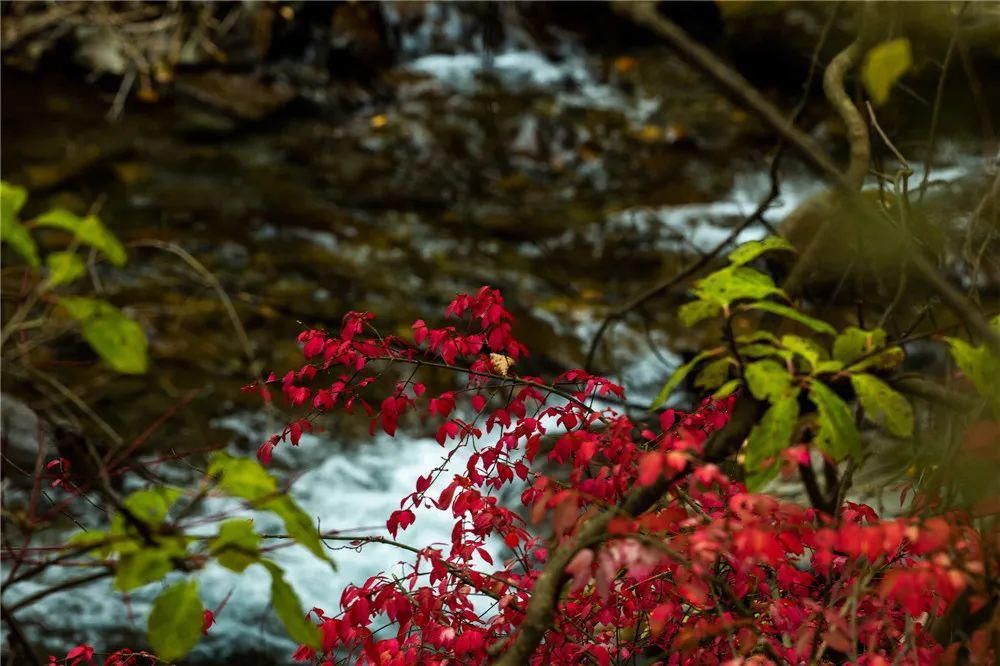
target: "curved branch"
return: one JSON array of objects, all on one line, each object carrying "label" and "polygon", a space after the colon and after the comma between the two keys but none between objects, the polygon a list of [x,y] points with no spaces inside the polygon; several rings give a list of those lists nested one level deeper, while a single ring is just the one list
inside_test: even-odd
[{"label": "curved branch", "polygon": [[823,87],[825,95],[844,123],[850,148],[850,161],[843,177],[851,189],[860,189],[867,174],[869,166],[871,149],[867,125],[862,115],[845,90],[844,79],[848,71],[857,65],[864,50],[865,38],[860,36],[832,59],[824,72]]},{"label": "curved branch", "polygon": [[[823,87],[826,97],[845,125],[850,152],[848,168],[840,178],[843,187],[853,192],[861,189],[869,168],[871,148],[867,126],[864,118],[845,90],[844,77],[858,62],[864,50],[864,37],[860,36],[833,58],[824,71]],[[799,256],[787,278],[783,287],[788,293],[797,294],[800,290],[809,270],[815,265],[818,255],[830,240],[830,236],[834,231],[834,217],[828,215],[822,222]]]}]

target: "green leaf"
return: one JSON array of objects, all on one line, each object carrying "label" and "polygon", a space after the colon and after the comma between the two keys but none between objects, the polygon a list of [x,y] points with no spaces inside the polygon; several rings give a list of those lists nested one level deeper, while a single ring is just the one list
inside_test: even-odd
[{"label": "green leaf", "polygon": [[744,370],[744,378],[752,394],[759,400],[767,400],[773,402],[785,395],[791,386],[792,378],[786,367],[772,360],[763,360],[748,364]]},{"label": "green leaf", "polygon": [[753,333],[735,337],[736,344],[740,345],[739,351],[742,356],[756,358],[776,355],[784,357],[783,351],[776,348],[780,344],[779,340],[772,334],[766,331],[755,331]]},{"label": "green leaf", "polygon": [[839,460],[849,456],[859,455],[861,448],[860,438],[855,426],[849,406],[821,381],[815,381],[810,385],[809,398],[817,406],[819,430],[815,441],[821,450]]},{"label": "green leaf", "polygon": [[319,537],[317,528],[310,516],[289,497],[285,495],[261,505],[261,508],[275,513],[282,520],[289,535],[319,558],[330,562],[328,554]]},{"label": "green leaf", "polygon": [[776,314],[804,325],[817,332],[832,335],[836,335],[836,331],[830,324],[808,316],[791,307],[770,301],[759,301],[745,306],[748,309],[760,310]]},{"label": "green leaf", "polygon": [[117,308],[102,300],[79,297],[65,297],[59,299],[59,304],[68,311],[70,315],[80,323],[83,337],[110,367],[119,372],[130,374],[144,374],[148,368],[147,343],[146,336],[139,324],[126,316]]},{"label": "green leaf", "polygon": [[810,339],[792,335],[784,335],[781,340],[782,346],[787,349],[806,360],[811,370],[816,368],[822,360],[825,360],[825,350],[814,341]]},{"label": "green leaf", "polygon": [[872,367],[884,370],[889,370],[900,366],[906,358],[906,353],[900,346],[892,346],[862,361],[852,364],[852,370],[863,370]]},{"label": "green leaf", "polygon": [[313,623],[307,620],[297,596],[291,586],[285,581],[282,569],[272,562],[265,560],[261,562],[268,570],[272,577],[271,593],[272,597],[272,605],[276,614],[291,638],[297,643],[304,644],[317,648],[321,647],[321,639],[319,630]]},{"label": "green leaf", "polygon": [[678,311],[678,315],[681,322],[685,327],[690,327],[706,319],[717,317],[722,314],[722,307],[716,302],[700,300],[695,300],[681,306]]},{"label": "green leaf", "polygon": [[0,180],[0,242],[9,243],[32,267],[38,267],[40,263],[36,244],[27,227],[21,224],[18,219],[18,214],[26,201],[28,194],[26,189]]},{"label": "green leaf", "polygon": [[768,276],[758,271],[741,266],[730,266],[707,276],[696,284],[693,291],[700,299],[716,303],[723,307],[727,307],[734,301],[746,299],[759,300],[775,294],[783,295],[783,293]]},{"label": "green leaf", "polygon": [[899,78],[911,68],[912,62],[910,42],[905,37],[883,42],[873,47],[866,55],[862,66],[861,77],[863,83],[873,101],[877,105],[882,105],[888,100],[890,91]]},{"label": "green leaf", "polygon": [[103,531],[95,530],[88,530],[75,533],[67,542],[67,546],[71,548],[84,547],[95,545],[94,549],[87,551],[87,554],[94,557],[103,558],[109,557],[112,552],[112,548],[111,544],[106,543],[109,538],[109,534]]},{"label": "green leaf", "polygon": [[745,485],[750,492],[759,492],[772,480],[778,476],[781,468],[781,460],[775,460],[774,462],[758,470],[748,470],[745,479]]},{"label": "green leaf", "polygon": [[211,543],[210,552],[217,557],[219,564],[239,573],[259,560],[260,538],[253,528],[253,522],[248,519],[232,519],[221,524],[217,537]]},{"label": "green leaf", "polygon": [[835,338],[833,348],[833,359],[848,364],[865,355],[885,345],[886,337],[885,331],[879,328],[868,331],[853,326],[847,328]]},{"label": "green leaf", "polygon": [[219,484],[223,491],[231,495],[248,500],[258,509],[274,512],[283,521],[288,534],[318,557],[330,562],[327,552],[318,536],[317,530],[311,518],[287,495],[278,493],[277,481],[255,460],[244,458],[237,458],[221,452],[214,455],[210,463],[208,471],[209,475],[219,478]]},{"label": "green leaf", "polygon": [[134,526],[126,522],[120,513],[116,513],[111,520],[109,530],[109,537],[113,540],[113,544],[109,548],[109,552],[116,552],[121,555],[128,553],[132,553],[142,549],[145,545]]},{"label": "green leaf", "polygon": [[740,344],[761,343],[769,343],[775,345],[779,344],[778,338],[773,334],[768,331],[762,330],[757,330],[747,334],[739,335],[735,338],[736,342]]},{"label": "green leaf", "polygon": [[277,494],[277,482],[257,461],[246,458],[237,458],[223,452],[213,454],[208,470],[208,475],[219,478],[219,484],[222,490],[230,495],[254,502],[264,499],[269,499]]},{"label": "green leaf", "polygon": [[717,400],[725,398],[732,394],[740,385],[741,381],[738,379],[732,379],[725,383],[714,392],[712,397]]},{"label": "green leaf", "polygon": [[726,381],[728,377],[729,370],[733,363],[729,357],[724,357],[713,361],[705,366],[698,374],[695,379],[695,386],[704,389],[714,389],[718,387]]},{"label": "green leaf", "polygon": [[960,338],[947,338],[952,355],[960,369],[972,382],[980,394],[991,399],[998,411],[1000,411],[1000,359],[995,355],[984,345],[974,347]]},{"label": "green leaf", "polygon": [[761,358],[771,356],[778,356],[784,358],[783,351],[769,345],[761,344],[749,344],[739,348],[740,356],[752,358]]},{"label": "green leaf", "polygon": [[758,471],[766,460],[777,455],[790,444],[799,416],[798,389],[775,400],[758,423],[752,428],[747,444],[745,463],[746,469],[752,472]]},{"label": "green leaf", "polygon": [[122,555],[118,560],[114,582],[115,589],[126,592],[162,578],[174,568],[172,558],[175,554],[168,550],[159,548],[144,548]]},{"label": "green leaf", "polygon": [[710,350],[699,354],[691,360],[677,368],[654,399],[649,409],[651,410],[655,409],[664,403],[670,395],[684,380],[696,366],[706,359],[714,357],[722,352],[719,350]]},{"label": "green leaf", "polygon": [[731,252],[728,256],[730,263],[735,266],[739,266],[754,260],[760,255],[769,251],[776,250],[795,251],[794,247],[786,240],[777,236],[770,236],[759,241],[754,241],[743,244]]},{"label": "green leaf", "polygon": [[82,275],[86,272],[86,267],[83,261],[79,256],[72,252],[65,251],[51,252],[46,257],[46,264],[49,270],[49,281],[51,286],[55,286],[72,282]]},{"label": "green leaf", "polygon": [[137,518],[154,527],[160,526],[172,506],[183,493],[180,489],[169,486],[163,486],[154,488],[135,491],[125,498],[124,504]]},{"label": "green leaf", "polygon": [[118,240],[103,224],[97,216],[91,215],[81,218],[75,214],[64,209],[54,209],[37,218],[35,223],[39,226],[58,228],[74,234],[79,242],[91,246],[103,253],[113,265],[120,267],[124,266],[127,261],[127,256],[124,248]]},{"label": "green leaf", "polygon": [[167,662],[177,661],[190,652],[200,639],[204,610],[198,594],[198,583],[194,579],[176,583],[161,593],[154,602],[148,623],[148,632],[149,642],[153,650],[160,659]]},{"label": "green leaf", "polygon": [[844,368],[844,364],[842,362],[833,360],[823,360],[818,363],[814,369],[814,374],[831,374],[839,372]]},{"label": "green leaf", "polygon": [[869,419],[884,427],[896,436],[908,438],[912,436],[914,425],[914,418],[911,405],[903,396],[875,377],[868,374],[856,374],[851,376],[852,385],[861,405]]}]

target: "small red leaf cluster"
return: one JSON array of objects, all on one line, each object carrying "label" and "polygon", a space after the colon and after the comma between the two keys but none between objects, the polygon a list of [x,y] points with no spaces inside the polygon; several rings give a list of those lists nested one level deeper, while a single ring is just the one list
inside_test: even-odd
[{"label": "small red leaf cluster", "polygon": [[[661,500],[640,514],[614,517],[598,541],[581,544],[559,576],[565,581],[531,663],[803,664],[829,661],[862,665],[925,664],[967,659],[975,663],[993,663],[989,639],[977,633],[964,645],[938,643],[927,627],[963,594],[974,608],[988,603],[986,571],[997,566],[984,552],[997,552],[961,513],[918,519],[881,520],[870,507],[847,502],[832,516],[769,496],[749,493],[714,465],[702,463],[705,440],[727,422],[734,398],[707,400],[691,413],[664,411],[655,425],[637,423],[614,407],[625,398],[621,386],[578,369],[547,381],[496,369],[489,355],[504,354],[513,364],[528,351],[512,335],[512,318],[499,292],[484,286],[476,295],[459,295],[445,310],[451,324],[434,329],[421,319],[412,325],[413,341],[378,334],[368,313],[348,312],[338,333],[310,329],[299,336],[306,365],[246,389],[267,395],[277,385],[289,404],[310,409],[264,443],[257,454],[266,464],[283,441],[296,445],[320,413],[362,408],[375,430],[394,435],[403,416],[411,412],[431,422],[447,461],[419,476],[386,523],[393,540],[402,537],[424,507],[448,513],[455,520],[449,544],[395,544],[417,554],[398,571],[375,576],[344,591],[338,612],[311,611],[324,639],[320,651],[303,645],[294,658],[315,663],[405,664],[488,663],[519,634],[536,585],[554,547],[571,542],[584,524],[619,504],[633,488],[669,481]],[[461,380],[461,387],[434,395],[413,378],[422,367],[451,368]],[[366,396],[389,364],[409,369],[381,401]],[[461,448],[470,452],[459,470],[448,465]]]}]

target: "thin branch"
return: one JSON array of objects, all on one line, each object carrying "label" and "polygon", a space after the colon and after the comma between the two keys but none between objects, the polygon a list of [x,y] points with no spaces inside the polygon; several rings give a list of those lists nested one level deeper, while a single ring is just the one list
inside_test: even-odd
[{"label": "thin branch", "polygon": [[209,286],[213,288],[226,311],[243,349],[244,354],[251,365],[255,365],[256,361],[253,346],[246,332],[231,300],[216,276],[184,248],[174,243],[156,240],[146,240],[132,243],[133,247],[150,247],[169,252],[179,257],[201,276]]},{"label": "thin branch", "polygon": [[8,608],[10,613],[14,613],[35,603],[48,596],[68,590],[112,575],[112,571],[109,569],[62,581],[55,585],[43,589],[22,599]]},{"label": "thin branch", "polygon": [[959,33],[957,22],[966,9],[968,2],[962,4],[956,19],[956,24],[948,44],[937,87],[934,101],[924,164],[924,171],[919,188],[918,202],[922,203],[926,193],[931,173],[936,144],[936,134],[946,79],[954,53]]},{"label": "thin branch", "polygon": [[42,662],[36,653],[19,622],[14,618],[12,610],[5,605],[0,604],[0,613],[4,622],[6,622],[10,630],[13,641],[21,645],[25,658],[29,660],[34,666],[41,666]]},{"label": "thin branch", "polygon": [[728,236],[706,253],[671,277],[648,288],[625,303],[608,313],[602,321],[591,341],[584,367],[588,370],[592,369],[597,350],[604,335],[612,323],[622,319],[630,312],[655,297],[672,289],[700,271],[719,255],[727,246],[734,242],[743,231],[756,221],[761,220],[763,215],[780,193],[777,169],[781,153],[780,147],[772,160],[770,171],[771,188],[752,213],[730,232]]}]

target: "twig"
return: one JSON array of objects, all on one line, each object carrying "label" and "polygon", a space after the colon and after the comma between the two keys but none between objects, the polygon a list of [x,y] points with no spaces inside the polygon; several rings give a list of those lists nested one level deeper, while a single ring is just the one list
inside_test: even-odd
[{"label": "twig", "polygon": [[865,105],[869,115],[872,124],[879,136],[896,158],[905,168],[906,172],[912,173],[912,169],[905,158],[885,133],[879,124],[873,108],[870,102],[866,101]]},{"label": "twig", "polygon": [[648,288],[606,315],[592,338],[584,366],[588,370],[592,369],[597,350],[604,335],[612,323],[623,318],[630,312],[655,297],[669,290],[696,274],[710,263],[748,227],[755,222],[762,219],[763,215],[780,193],[777,169],[782,152],[780,147],[772,160],[770,171],[771,179],[771,188],[752,213],[730,232],[728,236],[706,253],[671,277]]},{"label": "twig", "polygon": [[16,612],[35,603],[48,596],[61,592],[110,576],[113,572],[109,569],[70,579],[43,589],[22,599],[13,605],[7,610],[11,613]]},{"label": "twig", "polygon": [[80,398],[71,390],[54,377],[30,365],[24,365],[28,372],[48,384],[65,397],[94,422],[116,445],[120,445],[124,440],[118,432],[113,428]]},{"label": "twig", "polygon": [[28,640],[20,624],[14,617],[12,612],[6,605],[0,604],[0,613],[10,629],[12,638],[21,645],[25,656],[34,666],[41,666],[42,662],[34,650],[31,644]]},{"label": "twig", "polygon": [[200,275],[216,292],[225,309],[236,332],[247,360],[253,365],[256,361],[252,344],[246,332],[231,300],[216,276],[184,248],[174,243],[156,240],[146,240],[132,243],[133,247],[151,247],[172,253],[179,257]]},{"label": "twig", "polygon": [[919,188],[918,202],[923,203],[930,177],[936,144],[936,134],[946,79],[957,41],[959,30],[957,23],[969,2],[964,2],[961,7],[946,52],[935,95],[924,164],[924,171]]}]

